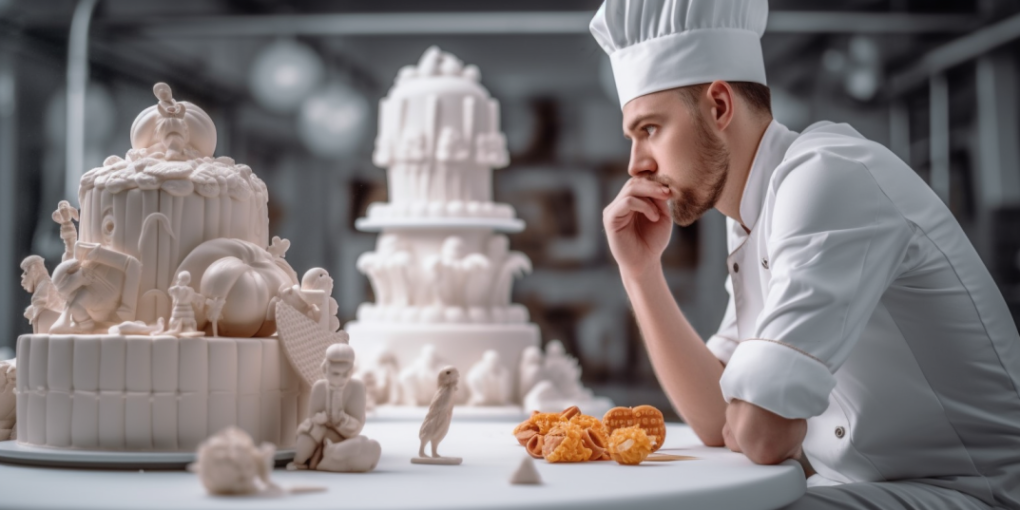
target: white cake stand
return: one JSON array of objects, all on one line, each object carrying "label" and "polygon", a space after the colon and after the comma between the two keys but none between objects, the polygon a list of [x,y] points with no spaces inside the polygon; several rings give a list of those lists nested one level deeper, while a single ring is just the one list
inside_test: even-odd
[{"label": "white cake stand", "polygon": [[[195,460],[195,452],[136,452],[66,449],[62,449],[29,445],[13,441],[2,441],[0,445],[0,462],[14,464],[48,467],[83,468],[126,469],[182,469]],[[275,458],[277,465],[291,461],[296,453],[292,448],[276,451]]]}]

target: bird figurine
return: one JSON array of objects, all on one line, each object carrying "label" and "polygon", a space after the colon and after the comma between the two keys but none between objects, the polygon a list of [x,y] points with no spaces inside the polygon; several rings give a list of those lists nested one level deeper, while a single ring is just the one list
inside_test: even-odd
[{"label": "bird figurine", "polygon": [[[459,376],[458,370],[452,366],[448,366],[441,369],[438,375],[438,388],[433,397],[426,416],[419,433],[419,437],[421,442],[418,456],[411,459],[411,463],[422,464],[460,465],[463,459],[456,457],[441,457],[437,452],[438,444],[445,438],[450,426]],[[425,446],[431,442],[432,457],[427,456],[425,452]]]}]

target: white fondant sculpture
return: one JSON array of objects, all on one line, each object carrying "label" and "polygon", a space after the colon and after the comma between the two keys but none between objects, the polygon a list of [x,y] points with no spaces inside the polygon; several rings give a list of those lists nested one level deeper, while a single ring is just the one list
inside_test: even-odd
[{"label": "white fondant sculpture", "polygon": [[[437,379],[437,389],[429,405],[428,411],[419,432],[420,446],[418,456],[411,459],[411,463],[424,464],[457,465],[462,463],[462,458],[454,457],[442,457],[437,453],[438,446],[448,433],[451,422],[457,387],[459,380],[459,372],[455,367],[446,366],[439,373]],[[425,446],[431,443],[431,457],[426,455]]]},{"label": "white fondant sculpture", "polygon": [[345,344],[334,344],[327,349],[322,364],[322,372],[325,378],[316,381],[312,388],[309,402],[308,417],[298,428],[295,444],[296,450],[294,461],[288,465],[288,469],[317,469],[321,470],[362,472],[374,469],[382,452],[378,443],[359,435],[365,423],[366,407],[366,392],[362,382],[352,378],[355,359],[355,351]]},{"label": "white fondant sculpture", "polygon": [[168,293],[172,301],[172,309],[170,318],[168,334],[179,336],[202,336],[202,333],[197,331],[197,324],[195,316],[195,305],[205,306],[205,298],[190,286],[191,276],[188,271],[180,271],[174,285],[169,288]]},{"label": "white fondant sculpture", "polygon": [[530,346],[523,351],[519,368],[518,383],[518,395],[522,396],[526,396],[537,383],[544,379],[543,362],[543,355],[541,349],[537,346]]},{"label": "white fondant sculpture", "polygon": [[17,439],[17,422],[16,395],[17,373],[16,359],[0,361],[0,441],[11,440]]},{"label": "white fondant sculpture", "polygon": [[212,495],[248,495],[266,491],[280,491],[280,487],[275,484],[270,478],[274,463],[275,447],[272,443],[262,443],[261,447],[256,447],[251,437],[242,429],[231,426],[205,440],[198,448],[195,462],[189,465],[189,470],[197,474],[206,490]]},{"label": "white fondant sculpture", "polygon": [[58,208],[52,213],[52,219],[61,226],[59,234],[65,246],[65,250],[62,256],[62,262],[74,257],[74,246],[78,239],[78,232],[74,225],[73,221],[79,221],[79,212],[66,200],[61,200],[58,204]]},{"label": "white fondant sculpture", "polygon": [[427,405],[437,389],[437,377],[447,364],[443,359],[439,357],[434,346],[430,344],[423,347],[417,359],[400,373],[400,382],[402,389],[403,402],[405,405],[420,406]]},{"label": "white fondant sculpture", "polygon": [[[539,330],[523,306],[511,303],[513,280],[531,271],[531,261],[522,253],[511,251],[509,240],[502,232],[514,232],[524,228],[511,206],[493,202],[493,170],[509,164],[505,137],[500,130],[499,104],[480,83],[480,69],[434,47],[427,49],[417,64],[402,68],[386,97],[380,101],[379,129],[372,161],[386,171],[389,203],[374,203],[355,225],[363,231],[381,231],[375,250],[359,256],[357,268],[368,277],[376,302],[359,305],[356,320],[345,325],[353,347],[367,359],[376,359],[381,351],[390,351],[399,362],[403,393],[399,401],[407,405],[424,406],[435,389],[435,361],[423,370],[422,346],[433,345],[435,359],[441,358],[468,376],[467,387],[472,385],[471,369],[489,349],[497,351],[510,381],[510,402],[519,405],[526,392],[519,392],[518,369],[524,349],[540,345]],[[467,390],[455,398],[458,404],[468,402]],[[487,395],[482,401],[496,402],[502,399]]]},{"label": "white fondant sculpture", "polygon": [[126,292],[134,293],[142,264],[135,258],[117,251],[106,245],[77,241],[74,257],[64,261],[55,268],[52,279],[59,294],[65,301],[65,309],[50,328],[51,333],[59,334],[90,333],[107,328],[110,324],[133,319],[134,310],[126,306],[123,299]]},{"label": "white fondant sculpture", "polygon": [[[301,376],[305,384],[310,387],[322,378],[322,361],[329,348],[336,344],[348,344],[349,338],[345,331],[330,331],[331,322],[314,319],[289,304],[294,298],[307,307],[307,302],[293,288],[281,293],[281,298],[275,305],[278,333],[286,358]],[[324,278],[329,280],[328,273]]]},{"label": "white fondant sculpture", "polygon": [[[18,440],[28,445],[89,450],[154,451],[192,451],[211,434],[233,425],[252,433],[257,444],[267,440],[282,448],[291,448],[309,391],[276,333],[276,306],[281,290],[295,287],[300,280],[284,258],[290,243],[278,238],[269,243],[268,190],[252,169],[227,157],[213,157],[217,136],[211,119],[198,105],[174,100],[166,83],[153,88],[158,103],[143,111],[131,126],[131,148],[123,157],[111,156],[81,177],[77,209],[62,201],[52,216],[59,224],[66,255],[49,278],[41,257],[28,257],[22,264],[22,284],[34,297],[26,313],[35,333],[18,337],[17,351],[22,373],[18,390]],[[346,342],[328,302],[319,308],[327,328],[303,315],[296,315],[318,329],[312,337],[296,336],[288,349],[314,353],[316,368],[329,343]],[[210,323],[213,337],[202,337]]]},{"label": "white fondant sculpture", "polygon": [[495,406],[508,405],[512,389],[511,382],[511,374],[503,365],[498,352],[494,350],[489,350],[484,353],[481,360],[472,367],[467,375],[467,382],[470,392],[468,404],[475,406]]},{"label": "white fondant sculpture", "polygon": [[536,466],[533,458],[529,455],[525,455],[522,459],[520,464],[511,476],[510,483],[517,485],[537,485],[542,484],[542,480]]},{"label": "white fondant sculpture", "polygon": [[23,289],[32,294],[31,303],[24,312],[25,317],[33,327],[33,333],[48,333],[52,325],[59,316],[64,308],[65,304],[56,289],[45,267],[44,260],[36,255],[30,255],[24,259],[20,266],[23,272],[21,282]]},{"label": "white fondant sculpture", "polygon": [[554,412],[572,406],[579,406],[585,414],[600,415],[612,407],[612,402],[607,398],[593,396],[592,391],[581,384],[581,368],[577,359],[566,353],[564,346],[559,340],[552,340],[547,344],[544,359],[541,352],[536,349],[527,351],[521,362],[520,371],[520,391],[524,392],[523,405],[526,411]]}]

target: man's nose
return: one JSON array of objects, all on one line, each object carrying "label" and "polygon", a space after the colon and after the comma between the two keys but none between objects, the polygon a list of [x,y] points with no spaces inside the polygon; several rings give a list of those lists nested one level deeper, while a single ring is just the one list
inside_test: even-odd
[{"label": "man's nose", "polygon": [[641,143],[632,143],[630,159],[628,170],[628,174],[633,177],[647,176],[656,173],[657,167],[654,160]]}]

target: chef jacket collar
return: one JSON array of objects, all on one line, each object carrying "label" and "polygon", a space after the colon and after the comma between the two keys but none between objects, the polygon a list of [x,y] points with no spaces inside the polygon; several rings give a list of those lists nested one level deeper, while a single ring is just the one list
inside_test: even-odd
[{"label": "chef jacket collar", "polygon": [[[749,230],[753,230],[761,211],[767,191],[769,182],[774,171],[782,161],[788,149],[797,137],[798,133],[790,130],[775,120],[772,120],[761,139],[745,184],[740,204],[740,216],[743,223]],[[737,224],[737,230],[746,235],[743,229]]]}]

